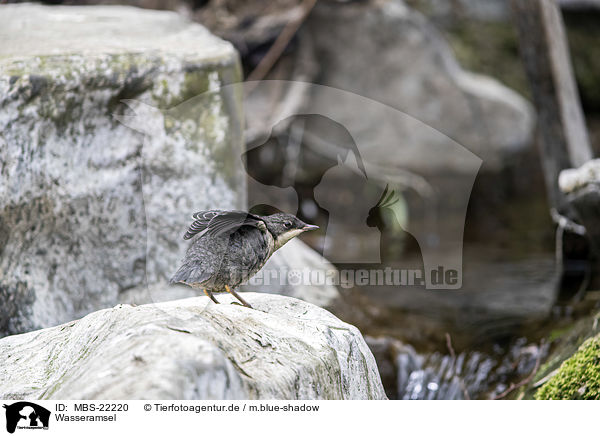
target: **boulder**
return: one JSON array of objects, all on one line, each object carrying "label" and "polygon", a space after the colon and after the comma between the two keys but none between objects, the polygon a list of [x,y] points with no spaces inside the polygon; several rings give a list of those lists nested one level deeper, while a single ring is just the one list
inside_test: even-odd
[{"label": "boulder", "polygon": [[[425,10],[437,20],[449,20],[459,18],[465,18],[487,22],[505,22],[510,21],[511,15],[510,0],[454,0],[450,2],[443,0],[413,0],[410,5],[415,4],[422,10]],[[556,0],[556,2],[563,10],[586,11],[600,9],[600,0]]]},{"label": "boulder", "polygon": [[203,297],[139,306],[122,305],[92,313],[80,320],[38,331],[7,337],[0,340],[0,353],[4,360],[0,370],[0,398],[11,399],[300,399],[386,399],[375,361],[358,329],[341,321],[325,310],[308,303],[288,297],[250,293],[244,296],[255,309],[251,309],[231,304],[233,297],[219,294],[222,304],[216,305]]},{"label": "boulder", "polygon": [[[399,0],[385,0],[380,2],[352,2],[344,5],[322,2],[317,5],[308,23],[312,31],[321,36],[314,41],[321,66],[320,84],[343,89],[388,105],[430,126],[451,138],[482,159],[490,170],[504,167],[509,156],[528,147],[532,141],[534,119],[533,108],[523,97],[492,78],[463,70],[443,37],[425,17]],[[415,170],[419,175],[424,170],[434,168],[471,173],[473,167],[452,159],[448,152],[431,156],[431,138],[427,128],[404,128],[399,124],[395,131],[383,128],[386,120],[376,123],[370,118],[371,129],[365,128],[360,136],[353,135],[357,143],[372,144],[361,149],[361,153],[369,154],[368,147],[381,148],[393,134],[396,138],[396,147],[380,151],[378,160],[371,163]],[[351,105],[337,108],[339,114],[337,121],[346,126],[344,118],[351,118],[357,113],[367,113],[362,106]],[[325,108],[339,103],[317,93],[313,97],[313,106]],[[411,154],[397,152],[399,148],[411,150]]]},{"label": "boulder", "polygon": [[[181,236],[190,219],[187,213],[208,208],[243,208],[245,204],[245,174],[240,158],[243,149],[239,97],[232,92],[221,91],[221,86],[241,79],[238,58],[231,44],[212,35],[204,28],[173,13],[116,6],[65,7],[17,4],[3,6],[0,20],[0,154],[0,336],[55,325],[121,301],[118,294],[133,287],[163,282],[174,272],[186,248]],[[151,127],[142,134],[126,126],[135,118],[129,106]],[[180,103],[201,94],[191,108]]]}]

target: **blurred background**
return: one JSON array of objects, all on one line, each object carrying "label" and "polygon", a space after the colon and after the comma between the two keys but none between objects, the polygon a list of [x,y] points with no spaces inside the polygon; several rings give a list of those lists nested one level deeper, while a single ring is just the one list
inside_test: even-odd
[{"label": "blurred background", "polygon": [[[584,340],[598,333],[597,314],[600,304],[595,227],[598,218],[596,157],[600,149],[600,0],[533,1],[485,0],[215,0],[53,1],[45,5],[126,5],[146,9],[169,10],[205,26],[213,34],[231,43],[239,54],[245,111],[243,163],[246,175],[248,208],[260,214],[282,209],[322,228],[302,240],[340,269],[424,269],[424,252],[460,264],[463,287],[457,290],[375,284],[342,289],[291,289],[289,294],[317,302],[360,329],[375,355],[389,399],[529,398]],[[113,110],[132,115],[118,100],[137,97],[136,93],[121,92]],[[312,254],[297,248],[302,265],[317,265]],[[343,90],[344,94],[330,94],[325,88],[296,86],[299,81]],[[4,331],[14,333],[32,328],[5,321]],[[131,285],[117,291],[132,300]],[[345,92],[373,102],[347,100]],[[560,173],[586,164],[580,172]],[[5,319],[14,319],[14,313],[6,310]],[[286,262],[274,259],[276,269]],[[386,113],[380,103],[398,115]],[[336,113],[335,120],[321,114]],[[226,199],[232,208],[238,200]]]}]

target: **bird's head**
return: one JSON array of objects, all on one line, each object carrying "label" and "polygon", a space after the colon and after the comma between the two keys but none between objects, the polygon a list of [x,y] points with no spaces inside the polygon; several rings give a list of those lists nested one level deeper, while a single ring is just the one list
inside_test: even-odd
[{"label": "bird's head", "polygon": [[293,215],[282,213],[277,213],[262,218],[266,224],[267,230],[272,234],[275,241],[275,249],[279,248],[293,238],[306,231],[314,230],[318,229],[318,226],[307,224]]}]

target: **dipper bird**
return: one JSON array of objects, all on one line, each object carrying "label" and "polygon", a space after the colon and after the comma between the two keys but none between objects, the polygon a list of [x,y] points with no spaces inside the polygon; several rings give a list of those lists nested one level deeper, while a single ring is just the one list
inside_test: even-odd
[{"label": "dipper bird", "polygon": [[208,210],[192,214],[194,220],[183,237],[183,240],[194,239],[183,260],[183,264],[171,279],[170,283],[182,283],[195,288],[200,288],[213,302],[218,303],[212,292],[229,292],[246,307],[252,307],[233,290],[240,284],[248,280],[261,269],[272,254],[293,238],[306,231],[318,229],[318,226],[307,224],[291,214],[279,213],[267,216],[261,216],[242,211]]}]

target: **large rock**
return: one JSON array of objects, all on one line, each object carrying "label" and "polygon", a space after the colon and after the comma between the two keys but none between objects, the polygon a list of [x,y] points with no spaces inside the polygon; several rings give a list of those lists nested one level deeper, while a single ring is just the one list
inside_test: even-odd
[{"label": "large rock", "polygon": [[[465,71],[460,67],[450,48],[441,35],[423,15],[407,6],[400,0],[386,0],[379,2],[355,2],[344,5],[323,2],[318,4],[309,22],[312,30],[321,36],[314,41],[322,69],[319,79],[321,84],[343,89],[376,100],[399,110],[423,122],[451,138],[481,158],[490,170],[505,166],[507,156],[523,149],[531,143],[534,124],[533,109],[524,98],[492,78]],[[450,152],[431,155],[431,135],[427,129],[398,125],[395,131],[383,128],[386,120],[374,123],[372,117],[369,121],[371,128],[354,138],[357,143],[364,142],[381,151],[376,164],[416,170],[439,168],[449,171],[471,172],[473,167],[453,158]],[[344,125],[351,125],[345,119],[353,119],[357,113],[368,113],[363,106],[352,105],[337,108],[338,116],[336,120]],[[340,103],[316,92],[312,105],[325,108]],[[389,142],[389,135],[396,135],[396,147],[381,150],[381,145]],[[397,152],[399,148],[412,150],[410,154]],[[368,147],[362,146],[361,153],[369,154]]]},{"label": "large rock", "polygon": [[[1,6],[0,22],[0,151],[0,336],[61,323],[91,311],[119,303],[119,293],[135,286],[158,283],[174,272],[187,246],[180,236],[190,220],[186,213],[207,208],[243,208],[245,204],[245,180],[240,158],[242,151],[240,101],[234,93],[219,90],[222,85],[240,80],[237,54],[230,44],[210,34],[206,29],[170,12],[149,11],[127,7],[49,7],[27,4]],[[150,127],[145,136],[119,122],[134,119],[123,98]],[[191,107],[179,104],[200,94]]]},{"label": "large rock", "polygon": [[451,2],[443,0],[417,0],[410,5],[415,4],[421,10],[427,11],[428,15],[433,17],[438,20],[442,19],[447,20],[454,18],[467,18],[485,21],[507,21],[510,17],[510,6],[508,0],[455,0]]},{"label": "large rock", "polygon": [[[93,313],[78,321],[39,331],[0,339],[0,353],[4,360],[0,370],[0,398],[9,399],[342,399],[386,399],[374,359],[359,331],[322,309],[302,301],[286,297],[251,293],[245,296],[255,309],[229,304],[214,305],[205,297],[135,307],[123,305]],[[221,295],[222,303],[231,303],[232,297]]]},{"label": "large rock", "polygon": [[[443,0],[413,0],[411,4],[417,4],[421,10],[426,10],[428,14],[436,19],[440,19],[449,20],[459,18],[466,18],[488,22],[503,22],[510,21],[511,17],[510,3],[509,0],[455,0],[451,1]],[[600,9],[600,0],[556,0],[559,6],[565,10],[573,10],[577,11],[582,10],[587,11],[595,9]]]}]

